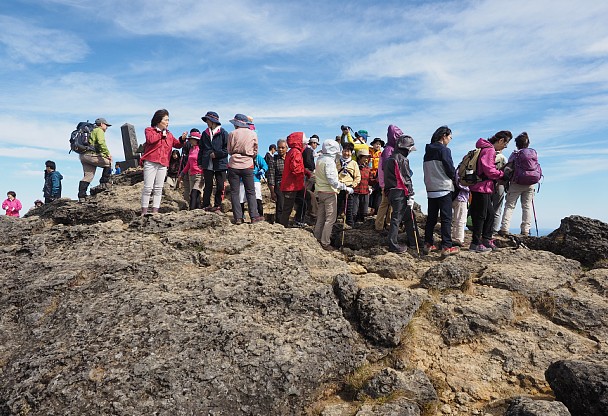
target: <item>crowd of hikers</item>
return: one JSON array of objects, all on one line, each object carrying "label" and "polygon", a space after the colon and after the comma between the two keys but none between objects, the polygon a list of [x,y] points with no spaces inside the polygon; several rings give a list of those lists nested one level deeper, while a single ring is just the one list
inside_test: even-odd
[{"label": "crowd of hikers", "polygon": [[[414,139],[395,125],[388,125],[386,141],[376,136],[370,143],[367,130],[354,131],[350,126],[341,126],[341,134],[321,143],[317,134],[307,138],[303,132],[294,132],[272,144],[264,156],[259,154],[257,133],[252,118],[238,113],[230,121],[234,128],[230,133],[223,128],[218,114],[210,110],[201,118],[208,128],[202,130],[195,128],[176,137],[168,130],[169,111],[162,109],[155,112],[145,132],[145,142],[140,160],[143,170],[143,188],[141,198],[141,216],[159,213],[164,185],[181,190],[189,208],[215,212],[222,211],[226,179],[229,183],[233,224],[244,224],[246,203],[251,224],[265,220],[261,187],[268,186],[271,200],[275,203],[275,212],[267,216],[285,227],[301,227],[314,224],[314,235],[324,250],[335,250],[331,238],[337,219],[342,218],[341,230],[350,229],[374,216],[374,230],[387,234],[389,251],[398,253],[421,248],[424,255],[437,250],[444,256],[458,253],[463,245],[467,225],[473,231],[469,251],[483,253],[497,250],[493,235],[508,235],[511,217],[517,201],[521,197],[522,217],[520,231],[522,235],[530,235],[535,187],[542,175],[535,150],[529,147],[530,141],[525,131],[514,139],[516,148],[507,160],[503,153],[514,136],[510,131],[499,131],[488,139],[480,138],[459,164],[455,166],[449,146],[453,134],[448,126],[437,127],[424,151],[423,170],[428,208],[426,224],[420,245],[413,208],[414,204],[413,174],[408,157],[416,149]],[[98,167],[103,169],[99,187],[101,191],[111,188],[112,158],[105,142],[105,133],[110,124],[103,118],[97,118],[88,138],[88,147],[79,153],[84,175],[79,184],[78,197],[81,202],[86,200],[88,188]],[[46,161],[44,193],[45,204],[61,197],[61,177],[53,161]],[[1,207],[11,216],[18,216],[22,206],[11,190]],[[405,228],[406,245],[401,245],[397,239],[401,227]],[[435,242],[434,229],[440,221],[440,240]],[[117,163],[114,175],[121,172]]]}]

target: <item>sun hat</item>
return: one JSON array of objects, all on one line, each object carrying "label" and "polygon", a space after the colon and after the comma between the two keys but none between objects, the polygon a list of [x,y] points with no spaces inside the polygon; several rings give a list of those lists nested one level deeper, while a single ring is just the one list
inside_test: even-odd
[{"label": "sun hat", "polygon": [[201,133],[199,132],[191,132],[187,137],[188,139],[192,139],[199,140],[201,139]]},{"label": "sun hat", "polygon": [[310,144],[314,143],[319,144],[319,138],[317,134],[311,136],[308,142]]},{"label": "sun hat", "polygon": [[249,118],[246,115],[242,114],[236,114],[233,119],[230,120],[230,124],[231,123],[236,127],[247,128],[251,127],[250,126]]},{"label": "sun hat", "polygon": [[381,147],[385,147],[385,142],[381,139],[377,137],[378,138],[374,138],[374,140],[369,144],[372,146],[377,142],[379,142],[381,145]]},{"label": "sun hat", "polygon": [[357,157],[366,156],[370,156],[370,154],[368,148],[363,148],[357,151]]},{"label": "sun hat", "polygon": [[208,111],[205,116],[201,117],[201,119],[205,122],[210,121],[218,125],[222,125],[221,124],[219,120],[219,116],[216,112],[210,111]]}]

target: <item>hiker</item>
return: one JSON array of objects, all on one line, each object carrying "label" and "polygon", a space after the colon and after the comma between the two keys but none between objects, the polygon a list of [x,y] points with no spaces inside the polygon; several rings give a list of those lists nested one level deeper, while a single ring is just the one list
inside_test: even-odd
[{"label": "hiker", "polygon": [[6,215],[9,216],[19,218],[19,212],[22,208],[22,204],[16,197],[16,193],[13,191],[8,191],[7,194],[7,198],[2,204],[2,209],[6,211]]},{"label": "hiker", "polygon": [[[339,141],[342,147],[345,143],[350,143],[354,144],[354,133],[351,127],[343,125],[340,127],[341,131],[341,136],[339,136]],[[338,139],[338,135],[336,138]]]},{"label": "hiker", "polygon": [[117,162],[115,165],[114,175],[118,175],[121,174],[122,170],[119,163]]},{"label": "hiker", "polygon": [[315,192],[318,199],[317,216],[314,231],[314,236],[320,243],[322,248],[329,251],[333,250],[330,244],[330,240],[332,229],[337,217],[337,192],[344,191],[351,195],[354,190],[338,180],[338,171],[336,165],[336,158],[340,152],[339,143],[334,140],[328,139],[322,143],[322,150],[316,163],[315,169],[316,181],[315,186],[316,188]]},{"label": "hiker", "polygon": [[277,142],[277,151],[273,156],[271,162],[268,166],[268,172],[267,181],[270,192],[270,197],[273,202],[275,202],[275,221],[279,222],[282,212],[284,199],[280,187],[283,175],[285,158],[287,151],[287,143],[285,139],[279,139]]},{"label": "hiker", "polygon": [[165,109],[161,109],[156,111],[151,119],[151,126],[145,129],[145,139],[144,152],[141,158],[141,162],[143,165],[143,171],[144,181],[141,200],[141,216],[146,215],[148,211],[150,199],[152,196],[152,213],[158,213],[162,197],[162,192],[171,153],[173,148],[181,148],[184,141],[176,139],[168,129],[169,121],[169,112]]},{"label": "hiker", "polygon": [[62,190],[62,186],[61,181],[63,177],[56,169],[56,165],[54,161],[48,160],[45,163],[45,182],[43,188],[43,194],[45,201],[45,203],[49,203],[61,198]]},{"label": "hiker", "polygon": [[426,145],[423,161],[423,169],[428,205],[428,214],[426,224],[423,250],[424,254],[437,250],[433,240],[434,229],[440,212],[441,218],[441,256],[448,256],[459,252],[459,247],[453,246],[451,235],[452,213],[452,193],[454,189],[454,180],[456,172],[448,145],[452,139],[452,130],[447,126],[441,126],[433,133],[430,144]]},{"label": "hiker", "polygon": [[464,245],[465,227],[467,222],[468,204],[470,192],[468,187],[461,184],[458,176],[456,173],[454,180],[454,184],[456,195],[452,202],[452,246],[462,247]]},{"label": "hiker", "polygon": [[375,223],[375,231],[383,231],[387,223],[390,219],[391,209],[388,197],[388,193],[384,191],[384,170],[383,166],[385,162],[391,155],[394,150],[396,139],[404,134],[399,127],[394,125],[389,125],[387,131],[387,143],[381,154],[378,167],[378,179],[379,185],[382,191],[382,198],[377,210],[377,213]]},{"label": "hiker", "polygon": [[379,138],[375,138],[370,144],[370,148],[369,150],[371,163],[369,184],[372,188],[369,203],[369,211],[371,216],[377,214],[382,197],[382,191],[378,179],[378,173],[380,157],[382,152],[382,148],[385,146],[385,142]]},{"label": "hiker", "polygon": [[[537,152],[533,149],[529,147],[529,138],[527,133],[523,132],[515,138],[515,144],[517,149],[510,155],[508,162],[509,167],[505,169],[508,173],[512,168],[512,173],[508,188],[502,221],[499,233],[499,235],[506,236],[509,232],[510,220],[518,198],[521,197],[522,219],[520,226],[521,235],[526,236],[530,235],[531,223],[533,216],[533,204],[535,189],[535,185],[540,179],[542,172],[537,161]],[[531,163],[527,161],[532,161],[531,165],[536,168],[536,177],[529,181],[535,183],[529,184],[523,184],[517,183],[520,173],[520,164]]]},{"label": "hiker", "polygon": [[[202,206],[206,211],[215,212],[220,211],[222,202],[224,198],[224,193],[226,177],[226,173],[228,165],[228,132],[221,125],[218,113],[209,110],[201,119],[207,124],[207,129],[205,129],[201,137],[200,148],[198,158],[198,164],[203,169],[204,181],[204,185]],[[215,191],[213,205],[211,205],[211,197],[213,190],[213,183],[215,179]]]},{"label": "hiker", "polygon": [[281,184],[280,187],[284,199],[282,213],[279,219],[279,223],[286,227],[288,226],[290,216],[298,195],[303,195],[304,189],[304,180],[305,174],[304,163],[302,155],[304,136],[304,132],[293,132],[287,138],[287,144],[290,149],[287,153],[285,158]]},{"label": "hiker", "polygon": [[314,195],[315,178],[314,175],[316,160],[316,149],[319,144],[319,137],[316,135],[312,135],[305,146],[302,154],[305,172],[305,182],[303,199],[297,198],[296,203],[295,226],[300,227],[305,226],[305,219],[307,215],[312,219],[316,218],[317,201]]},{"label": "hiker", "polygon": [[105,118],[97,118],[95,121],[95,126],[89,138],[89,144],[96,150],[89,150],[79,155],[80,162],[81,162],[84,174],[83,179],[79,182],[78,195],[79,202],[83,202],[86,200],[88,187],[94,178],[97,166],[103,168],[102,175],[99,182],[99,189],[104,190],[109,189],[112,170],[112,157],[105,141],[105,132],[110,125]]},{"label": "hiker", "polygon": [[178,177],[178,182],[175,188],[179,188],[183,184],[183,196],[184,200],[188,203],[190,198],[190,194],[189,181],[186,175],[182,175],[181,173],[183,169],[187,163],[190,149],[190,141],[186,138],[193,133],[200,133],[200,130],[196,128],[192,128],[189,133],[184,131],[180,137],[180,141],[184,143],[182,148],[181,155],[180,165],[179,169],[180,175]]},{"label": "hiker", "polygon": [[38,208],[42,206],[43,205],[44,205],[43,201],[42,201],[38,199],[34,203],[34,208]]},{"label": "hiker", "polygon": [[[258,215],[262,217],[264,216],[263,207],[263,202],[261,184],[261,180],[265,175],[265,173],[268,169],[265,159],[258,154],[254,158],[254,171],[253,173],[257,207]],[[244,204],[246,201],[246,195],[244,185],[241,181],[239,190],[240,196],[240,200],[241,210],[244,214]]]},{"label": "hiker", "polygon": [[250,129],[249,119],[243,114],[237,114],[229,121],[234,125],[234,130],[228,134],[227,148],[230,158],[227,165],[228,169],[228,179],[231,191],[231,199],[234,223],[238,225],[243,224],[242,213],[240,205],[239,186],[241,179],[244,185],[250,218],[251,223],[256,223],[264,220],[264,217],[258,215],[253,174],[254,167],[253,158],[256,154],[258,150],[258,141],[256,132]]},{"label": "hiker", "polygon": [[494,215],[492,201],[492,196],[494,189],[494,181],[501,179],[504,175],[504,171],[497,170],[495,164],[496,152],[505,149],[512,137],[511,131],[499,131],[488,140],[481,138],[476,142],[476,147],[481,149],[478,159],[477,166],[477,174],[482,180],[469,187],[472,195],[471,207],[470,208],[473,226],[472,242],[469,247],[470,251],[481,253],[498,250],[492,239],[492,228],[494,219]]},{"label": "hiker", "polygon": [[352,156],[353,160],[357,161],[357,156],[360,150],[365,149],[369,149],[369,145],[367,143],[368,138],[370,134],[365,130],[359,130],[355,133],[355,137],[353,141],[354,147],[353,155]]},{"label": "hiker", "polygon": [[369,152],[368,147],[359,150],[357,154],[357,161],[360,173],[361,179],[358,185],[354,188],[353,199],[353,212],[355,223],[360,222],[364,222],[367,215],[369,200],[369,179],[370,175],[369,158]]},{"label": "hiker", "polygon": [[264,157],[265,160],[268,166],[270,166],[271,161],[277,150],[277,147],[275,143],[269,145],[268,151]]},{"label": "hiker", "polygon": [[169,162],[169,166],[167,170],[166,184],[173,189],[177,189],[178,179],[180,175],[181,156],[179,150],[175,149],[171,151],[171,156]]},{"label": "hiker", "polygon": [[[354,147],[353,143],[347,143],[343,145],[341,157],[337,163],[338,175],[338,180],[343,183],[348,187],[355,189],[361,180],[361,177],[358,165],[352,158]],[[345,224],[344,228],[347,229],[354,227],[353,202],[353,195],[343,190],[338,195],[338,215],[345,215]]]},{"label": "hiker", "polygon": [[393,152],[383,165],[384,175],[384,191],[388,196],[392,209],[391,221],[388,236],[389,251],[397,253],[402,253],[408,250],[398,244],[398,233],[401,222],[405,223],[408,246],[412,248],[416,247],[416,238],[414,232],[413,216],[414,192],[411,178],[412,174],[407,157],[411,152],[416,150],[413,137],[403,134],[395,140],[395,147]]},{"label": "hiker", "polygon": [[[503,204],[505,199],[506,191],[508,187],[505,181],[505,177],[501,178],[503,179],[497,181],[495,185],[494,192],[492,196],[492,200],[493,208],[495,213],[494,217],[492,230],[494,234],[498,233],[501,223],[501,219]],[[506,157],[501,151],[497,151],[496,154],[495,165],[497,170],[504,170],[505,167],[508,161]]]},{"label": "hiker", "polygon": [[201,139],[201,133],[193,132],[187,137],[190,145],[188,160],[181,173],[187,178],[189,185],[190,192],[189,201],[189,210],[192,210],[201,208],[201,192],[203,185],[203,172],[198,163],[200,148],[199,144]]}]

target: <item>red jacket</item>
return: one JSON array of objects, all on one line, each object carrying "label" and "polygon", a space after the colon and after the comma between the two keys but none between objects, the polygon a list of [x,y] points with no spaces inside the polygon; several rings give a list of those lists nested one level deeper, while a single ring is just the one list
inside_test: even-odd
[{"label": "red jacket", "polygon": [[181,148],[184,144],[177,139],[167,129],[167,135],[163,139],[162,132],[155,127],[147,127],[145,130],[145,135],[146,141],[144,147],[144,153],[141,158],[142,163],[146,160],[160,164],[167,167],[169,166],[170,156],[173,148]]},{"label": "red jacket", "polygon": [[285,160],[283,174],[280,189],[283,192],[298,191],[304,189],[304,176],[305,172],[303,158],[302,154],[304,133],[302,132],[293,132],[287,138],[287,143],[290,148],[286,155]]},{"label": "red jacket", "polygon": [[361,180],[358,185],[354,189],[354,194],[369,194],[369,183],[371,170],[368,165],[359,165],[359,168],[361,176]]}]

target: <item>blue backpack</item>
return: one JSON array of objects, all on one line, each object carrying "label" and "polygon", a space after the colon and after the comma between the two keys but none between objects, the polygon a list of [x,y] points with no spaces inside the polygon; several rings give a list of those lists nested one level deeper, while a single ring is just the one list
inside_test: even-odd
[{"label": "blue backpack", "polygon": [[91,145],[89,141],[91,133],[96,126],[92,123],[87,121],[85,122],[78,122],[76,129],[71,134],[69,142],[70,142],[70,153],[73,151],[79,154],[82,154],[88,151],[97,151],[95,147]]}]

